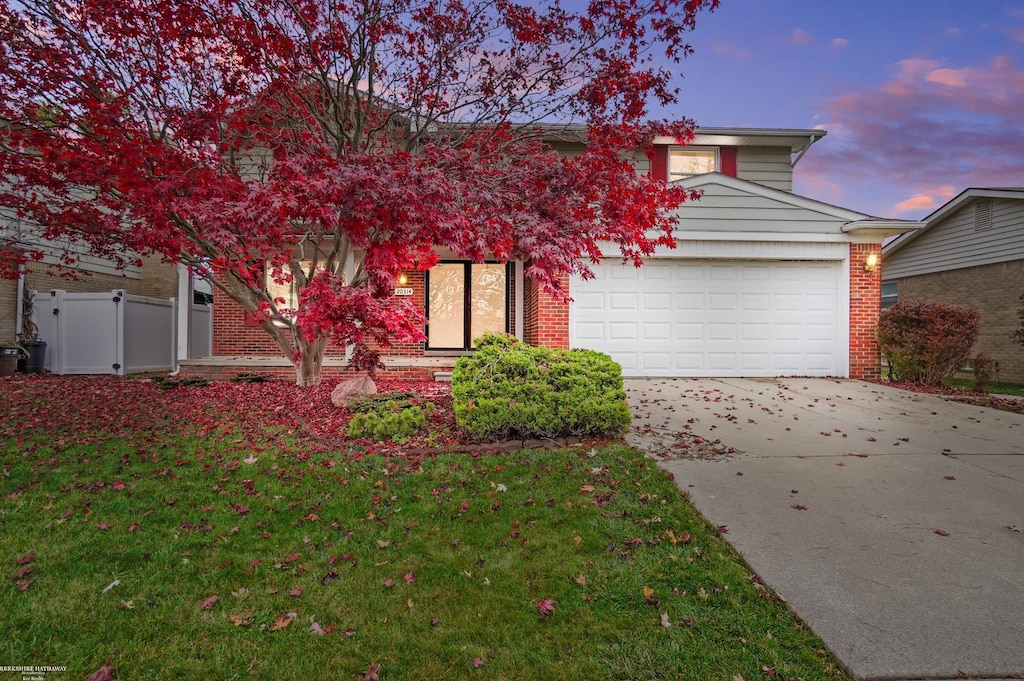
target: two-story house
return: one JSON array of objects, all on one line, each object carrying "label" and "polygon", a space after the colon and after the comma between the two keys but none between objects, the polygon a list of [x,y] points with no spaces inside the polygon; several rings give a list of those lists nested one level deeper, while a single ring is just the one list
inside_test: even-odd
[{"label": "two-story house", "polygon": [[[879,376],[880,360],[874,333],[880,307],[880,272],[877,268],[882,239],[918,228],[919,223],[882,219],[793,194],[793,167],[826,132],[820,130],[699,128],[691,144],[682,148],[672,138],[658,139],[653,156],[636,153],[636,171],[704,192],[700,201],[686,203],[676,212],[678,248],[659,251],[640,268],[622,263],[615,252],[594,268],[594,279],[565,281],[572,303],[556,301],[524,277],[524,262],[473,263],[445,257],[429,271],[405,271],[394,294],[410,297],[429,319],[425,342],[395,346],[384,359],[386,375],[425,378],[451,370],[457,357],[472,351],[473,340],[486,331],[506,331],[532,344],[554,347],[588,347],[606,352],[622,365],[625,376],[824,376],[871,378]],[[255,370],[290,376],[294,368],[262,330],[248,321],[242,309],[215,291],[213,356],[181,363],[185,371],[221,376]],[[569,155],[583,149],[583,131],[560,128],[547,141],[558,152]],[[324,363],[324,376],[348,374],[344,348],[333,348]],[[294,293],[284,289],[277,294],[287,298]]]}]

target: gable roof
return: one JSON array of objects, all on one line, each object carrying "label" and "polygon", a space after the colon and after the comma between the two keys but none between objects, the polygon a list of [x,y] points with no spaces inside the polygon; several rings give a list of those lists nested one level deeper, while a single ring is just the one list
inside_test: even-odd
[{"label": "gable roof", "polygon": [[991,198],[1024,199],[1024,188],[967,188],[955,197],[926,217],[921,222],[923,228],[903,235],[884,246],[882,250],[883,257],[890,256],[912,242],[964,206],[979,198]]},{"label": "gable roof", "polygon": [[[709,191],[717,186],[738,194],[763,200],[762,209],[756,209],[760,214],[750,212],[760,220],[765,220],[765,226],[771,220],[764,214],[768,210],[786,210],[786,216],[793,216],[792,209],[806,214],[797,222],[770,227],[765,231],[777,231],[781,228],[790,231],[799,231],[796,226],[808,227],[806,231],[850,234],[859,238],[869,237],[880,240],[885,237],[918,229],[922,224],[915,221],[884,219],[834,205],[717,172],[713,172],[678,180],[671,183],[691,189]],[[700,202],[685,204],[679,211],[686,212],[686,206],[699,209]],[[793,217],[789,217],[779,220],[785,222]]]}]

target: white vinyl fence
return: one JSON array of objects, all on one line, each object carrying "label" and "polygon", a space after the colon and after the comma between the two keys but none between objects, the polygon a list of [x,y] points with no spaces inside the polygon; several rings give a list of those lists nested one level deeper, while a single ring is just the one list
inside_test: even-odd
[{"label": "white vinyl fence", "polygon": [[[38,294],[35,299],[33,318],[39,328],[41,339],[47,342],[45,369],[57,374],[125,374],[152,371],[169,371],[176,367],[175,351],[177,304],[175,298],[159,299],[126,294],[122,289],[104,293],[72,293],[55,289],[48,294]],[[210,342],[210,314],[208,306],[192,306],[192,320],[205,318],[206,344]],[[206,350],[199,338],[197,351]],[[205,308],[205,312],[196,311],[196,307]]]},{"label": "white vinyl fence", "polygon": [[192,359],[203,357],[208,357],[212,355],[212,305],[192,304],[190,312],[189,337],[188,358]]}]

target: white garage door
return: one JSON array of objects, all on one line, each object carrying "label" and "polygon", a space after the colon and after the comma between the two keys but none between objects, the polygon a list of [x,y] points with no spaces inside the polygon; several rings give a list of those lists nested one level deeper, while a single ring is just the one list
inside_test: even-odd
[{"label": "white garage door", "polygon": [[597,278],[586,281],[576,278],[571,281],[570,346],[590,348],[606,352],[622,365],[625,376],[725,377],[730,376],[841,376],[840,264],[836,262],[764,262],[650,260],[641,268],[607,261],[593,268]]}]

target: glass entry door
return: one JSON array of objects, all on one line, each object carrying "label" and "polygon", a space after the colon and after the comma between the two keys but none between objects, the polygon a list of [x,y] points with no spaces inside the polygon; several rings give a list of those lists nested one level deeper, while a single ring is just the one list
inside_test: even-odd
[{"label": "glass entry door", "polygon": [[427,278],[427,348],[434,350],[469,350],[474,347],[473,341],[486,332],[506,332],[508,302],[507,265],[498,263],[441,262],[429,271]]}]

